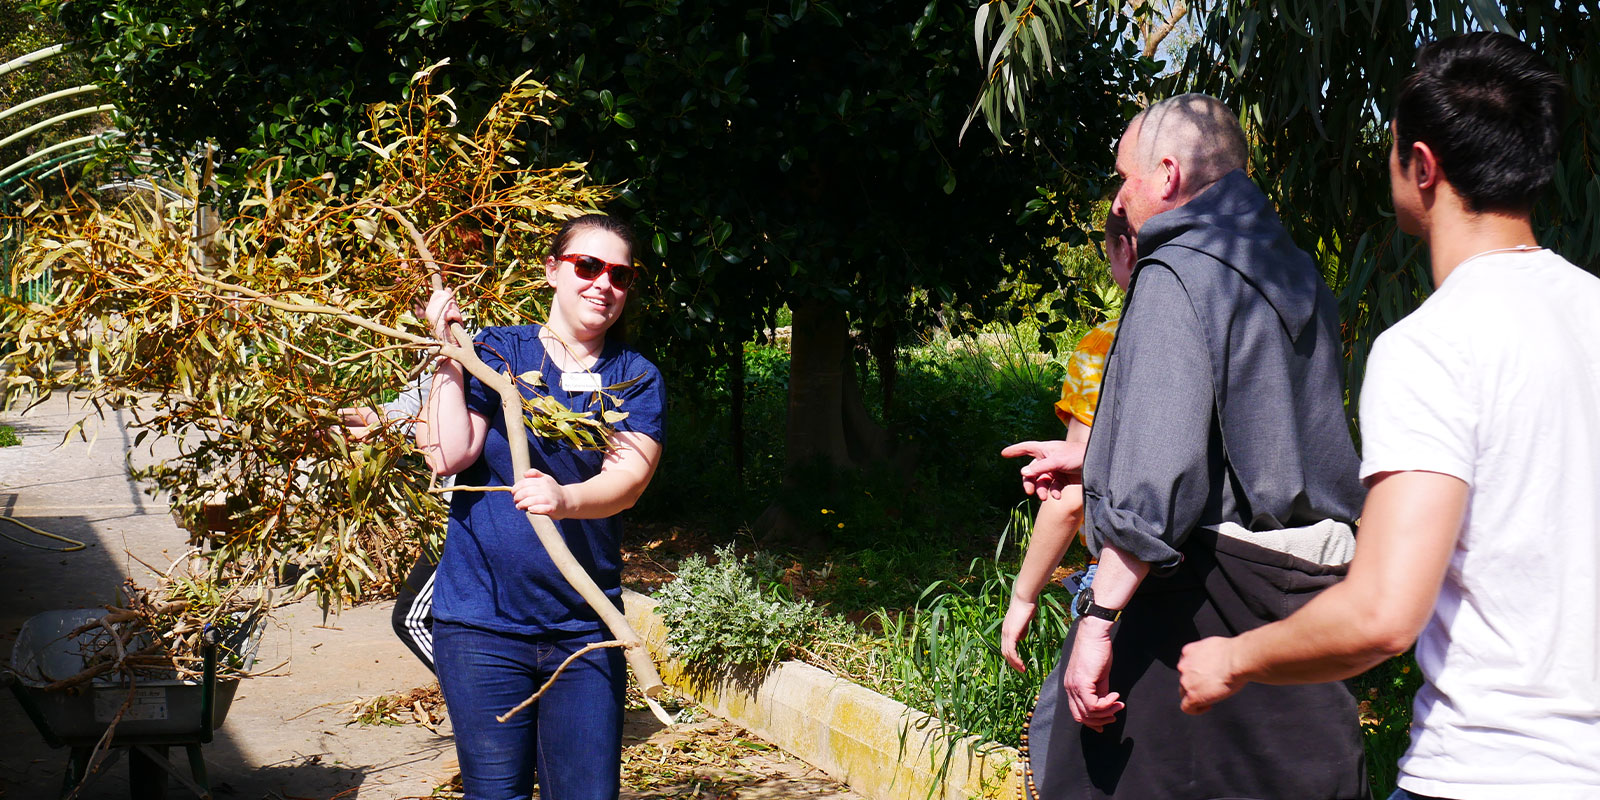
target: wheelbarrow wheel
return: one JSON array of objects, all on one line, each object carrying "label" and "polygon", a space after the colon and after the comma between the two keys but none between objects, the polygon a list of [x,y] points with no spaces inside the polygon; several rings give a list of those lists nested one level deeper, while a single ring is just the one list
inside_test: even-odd
[{"label": "wheelbarrow wheel", "polygon": [[[129,752],[129,771],[131,795],[132,800],[166,800],[168,795],[169,775],[166,765],[157,762],[153,756],[140,747],[130,747]],[[166,758],[167,750],[165,746],[149,748],[162,759]]]}]

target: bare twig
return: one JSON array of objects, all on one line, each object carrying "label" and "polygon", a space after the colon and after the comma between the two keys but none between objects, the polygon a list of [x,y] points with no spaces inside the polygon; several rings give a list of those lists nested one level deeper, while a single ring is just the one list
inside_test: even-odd
[{"label": "bare twig", "polygon": [[329,360],[305,350],[282,338],[269,333],[263,332],[263,336],[276,342],[282,346],[310,359],[322,366],[329,367],[352,363],[382,352],[402,350],[429,349],[431,345],[411,343],[377,346],[337,359]]},{"label": "bare twig", "polygon": [[581,656],[598,649],[617,647],[628,648],[628,643],[618,640],[609,640],[589,644],[568,656],[540,688],[529,697],[502,715],[497,715],[497,721],[503,723],[510,719],[536,702],[545,692],[549,690],[567,667]]},{"label": "bare twig", "polygon": [[110,749],[109,745],[116,728],[131,705],[136,693],[136,685],[130,675],[128,693],[92,750],[90,760],[83,773],[83,777],[64,800],[75,800],[104,760]]},{"label": "bare twig", "polygon": [[514,487],[506,486],[467,486],[454,485],[441,487],[436,486],[428,488],[428,492],[432,494],[447,494],[454,491],[471,492],[514,492]]},{"label": "bare twig", "polygon": [[1144,31],[1146,39],[1141,55],[1149,59],[1155,55],[1161,43],[1176,27],[1188,13],[1190,9],[1186,0],[1179,0],[1171,6],[1167,20],[1159,27],[1152,31],[1146,25]]}]

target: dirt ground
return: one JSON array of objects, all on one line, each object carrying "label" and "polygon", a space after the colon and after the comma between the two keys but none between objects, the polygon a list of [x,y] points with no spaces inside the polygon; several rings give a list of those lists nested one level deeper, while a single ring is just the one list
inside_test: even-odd
[{"label": "dirt ground", "polygon": [[[425,726],[410,711],[397,711],[387,725],[354,722],[360,703],[431,687],[432,676],[396,639],[389,624],[390,603],[364,605],[327,618],[310,600],[280,606],[262,641],[257,675],[242,682],[224,725],[204,751],[214,795],[221,800],[381,800],[460,796],[448,788],[456,765],[448,721],[429,717]],[[111,600],[124,577],[146,577],[139,560],[164,567],[187,550],[186,534],[174,525],[163,502],[146,497],[127,479],[126,462],[143,463],[169,454],[162,442],[135,450],[120,415],[109,415],[98,428],[95,441],[60,444],[63,432],[85,412],[60,396],[24,415],[0,416],[22,436],[22,445],[0,448],[0,514],[87,544],[85,549],[67,554],[38,548],[60,546],[0,521],[0,627],[0,663],[7,664],[22,622],[45,610],[94,607]],[[623,798],[860,798],[834,780],[742,730],[689,707],[673,729],[664,729],[644,711],[631,712],[625,737]],[[10,693],[0,699],[0,799],[37,800],[59,796],[67,753],[49,749]],[[78,796],[83,800],[127,798],[128,760],[115,751]],[[190,796],[174,783],[170,798]]]}]

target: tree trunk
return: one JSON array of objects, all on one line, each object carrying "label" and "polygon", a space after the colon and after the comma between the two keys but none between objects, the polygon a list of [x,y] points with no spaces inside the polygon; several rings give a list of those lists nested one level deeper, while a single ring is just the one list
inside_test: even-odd
[{"label": "tree trunk", "polygon": [[744,487],[745,447],[744,436],[745,376],[744,348],[742,344],[735,344],[729,348],[728,359],[728,377],[731,393],[730,405],[732,458],[736,487]]},{"label": "tree trunk", "polygon": [[789,396],[786,430],[785,481],[781,497],[765,511],[756,524],[762,542],[769,546],[820,548],[830,543],[827,530],[815,523],[807,523],[785,506],[784,499],[819,502],[844,486],[861,467],[888,459],[892,447],[889,435],[866,411],[855,375],[847,317],[839,306],[821,301],[810,300],[792,304],[792,325]]},{"label": "tree trunk", "polygon": [[789,397],[786,430],[786,469],[791,472],[799,465],[820,462],[842,469],[852,466],[845,437],[843,396],[844,392],[846,360],[849,352],[849,334],[846,315],[836,306],[812,300],[793,305]]}]

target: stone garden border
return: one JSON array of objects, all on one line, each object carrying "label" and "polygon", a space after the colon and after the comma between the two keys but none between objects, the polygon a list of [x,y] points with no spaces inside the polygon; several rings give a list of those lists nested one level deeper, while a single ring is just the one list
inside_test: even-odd
[{"label": "stone garden border", "polygon": [[624,588],[625,614],[657,660],[665,683],[695,698],[707,710],[746,728],[874,800],[965,800],[969,798],[1008,800],[1021,797],[1022,768],[1017,749],[966,737],[959,741],[950,758],[942,790],[931,791],[951,734],[937,719],[818,668],[796,661],[783,661],[764,673],[738,673],[708,678],[689,673],[666,652],[666,626],[655,612],[656,600]]}]

